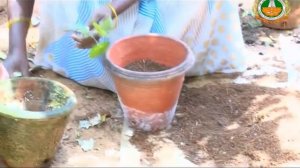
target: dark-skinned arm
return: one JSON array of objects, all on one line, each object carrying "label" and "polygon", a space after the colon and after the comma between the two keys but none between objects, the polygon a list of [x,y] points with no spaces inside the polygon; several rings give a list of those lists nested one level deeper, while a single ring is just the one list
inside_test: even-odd
[{"label": "dark-skinned arm", "polygon": [[31,19],[34,4],[34,0],[8,0],[8,15],[9,23],[13,23],[9,25],[9,45],[8,56],[4,63],[5,66],[9,74],[11,75],[15,72],[20,72],[24,75],[22,76],[27,76],[29,75],[28,66],[26,44],[26,38],[28,30],[30,23],[30,17]]},{"label": "dark-skinned arm", "polygon": [[[112,3],[111,4],[115,9],[118,15],[119,15],[134,4],[135,3],[139,0],[112,0]],[[111,12],[112,16],[114,16],[113,13],[112,14]]]},{"label": "dark-skinned arm", "polygon": [[[92,19],[90,21],[89,25],[90,29],[93,29],[93,27],[92,23],[94,22],[98,22],[106,16],[109,15],[113,17],[114,18],[115,16],[113,12],[107,5],[104,6],[96,10],[94,14]],[[139,0],[112,0],[111,5],[115,10],[118,16],[119,15],[123,13],[123,12],[129,8],[135,3]],[[84,49],[85,48],[91,48],[95,43],[94,39],[90,37],[84,38],[79,37],[75,34],[73,34],[72,37],[76,42],[77,47],[80,48]],[[98,40],[100,37],[97,35],[96,34],[94,38]]]},{"label": "dark-skinned arm", "polygon": [[[136,2],[139,0],[112,0],[111,5],[116,11],[117,15],[119,15],[124,12],[124,11],[130,7]],[[96,11],[92,20],[93,21],[99,22],[105,15],[110,15],[114,18],[115,16],[113,12],[108,6],[104,6],[97,10]]]}]

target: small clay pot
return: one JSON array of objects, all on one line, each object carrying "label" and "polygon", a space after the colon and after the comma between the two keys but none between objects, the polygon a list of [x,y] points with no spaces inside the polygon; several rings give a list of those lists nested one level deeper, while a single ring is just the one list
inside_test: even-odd
[{"label": "small clay pot", "polygon": [[70,113],[76,105],[76,99],[74,93],[65,86],[57,82],[39,78],[16,78],[18,79],[4,80],[0,81],[0,161],[8,167],[41,167],[48,166],[54,156],[63,134]]},{"label": "small clay pot", "polygon": [[[169,37],[151,34],[147,35],[133,36],[122,39],[111,46],[106,56],[105,63],[112,75],[120,102],[124,113],[125,119],[131,127],[145,131],[154,131],[164,129],[169,126],[174,116],[177,103],[183,83],[185,74],[186,71],[191,68],[195,60],[190,50],[183,42]],[[138,60],[150,60],[165,66],[170,67],[170,69],[154,72],[141,72],[129,70],[124,68],[128,65]]]},{"label": "small clay pot", "polygon": [[288,0],[291,10],[287,20],[281,21],[278,23],[269,23],[263,22],[262,24],[267,27],[275,29],[286,30],[288,30],[296,28],[300,25],[300,0]]}]

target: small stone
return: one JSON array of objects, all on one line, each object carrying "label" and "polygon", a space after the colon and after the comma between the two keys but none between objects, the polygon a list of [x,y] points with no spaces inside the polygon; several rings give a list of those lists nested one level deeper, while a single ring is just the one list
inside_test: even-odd
[{"label": "small stone", "polygon": [[300,44],[300,41],[295,42],[298,44]]},{"label": "small stone", "polygon": [[185,115],[182,113],[176,113],[175,116],[180,119],[181,117],[182,119]]},{"label": "small stone", "polygon": [[128,137],[132,137],[134,135],[134,131],[132,129],[129,129],[125,130],[125,135]]},{"label": "small stone", "polygon": [[243,3],[239,3],[238,6],[241,7],[243,6]]},{"label": "small stone", "polygon": [[259,52],[259,55],[265,55],[261,52]]},{"label": "small stone", "polygon": [[273,44],[269,44],[270,47],[274,47],[274,45]]}]

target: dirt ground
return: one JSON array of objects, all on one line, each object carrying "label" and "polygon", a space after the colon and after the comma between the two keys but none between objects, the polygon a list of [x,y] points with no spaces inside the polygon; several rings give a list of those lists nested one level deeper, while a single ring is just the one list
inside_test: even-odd
[{"label": "dirt ground", "polygon": [[[253,59],[249,60],[249,67],[246,72],[238,74],[215,74],[186,79],[176,111],[175,118],[170,129],[154,134],[148,134],[131,130],[123,122],[122,113],[116,95],[108,91],[81,86],[50,71],[40,70],[34,73],[35,76],[56,80],[66,85],[75,92],[78,100],[78,106],[72,113],[60,146],[52,165],[54,167],[81,166],[85,167],[90,166],[187,166],[233,166],[237,167],[254,166],[261,166],[265,167],[274,166],[300,166],[300,160],[300,118],[299,111],[300,93],[290,88],[284,87],[288,79],[287,63],[280,51],[279,34],[283,34],[289,37],[295,47],[300,49],[300,28],[292,31],[278,31],[263,27],[252,27],[248,24],[251,17],[241,16],[244,39],[248,52],[253,55]],[[7,53],[8,32],[5,26],[6,16],[6,9],[0,7],[0,51]],[[80,127],[80,121],[92,118],[98,114],[106,117],[105,121],[94,127],[86,129]],[[38,36],[38,28],[31,28],[28,38],[29,46],[29,55],[34,57]],[[87,140],[92,138],[95,142],[92,150],[84,152],[77,140]],[[249,10],[251,6],[250,2],[240,5],[240,9]]]}]

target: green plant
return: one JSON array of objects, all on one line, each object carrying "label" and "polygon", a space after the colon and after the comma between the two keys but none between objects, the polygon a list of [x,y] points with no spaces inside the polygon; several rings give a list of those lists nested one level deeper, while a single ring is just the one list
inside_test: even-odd
[{"label": "green plant", "polygon": [[83,26],[79,26],[75,28],[75,31],[81,33],[82,37],[85,38],[89,37],[93,38],[96,43],[90,50],[89,54],[90,58],[95,58],[104,54],[108,48],[110,44],[109,41],[98,42],[94,37],[95,33],[101,37],[101,38],[105,38],[108,37],[109,33],[113,30],[115,26],[114,27],[113,20],[112,21],[111,17],[107,17],[103,19],[99,22],[100,23],[94,22],[92,23],[94,28],[92,32],[89,28],[90,27]]}]

